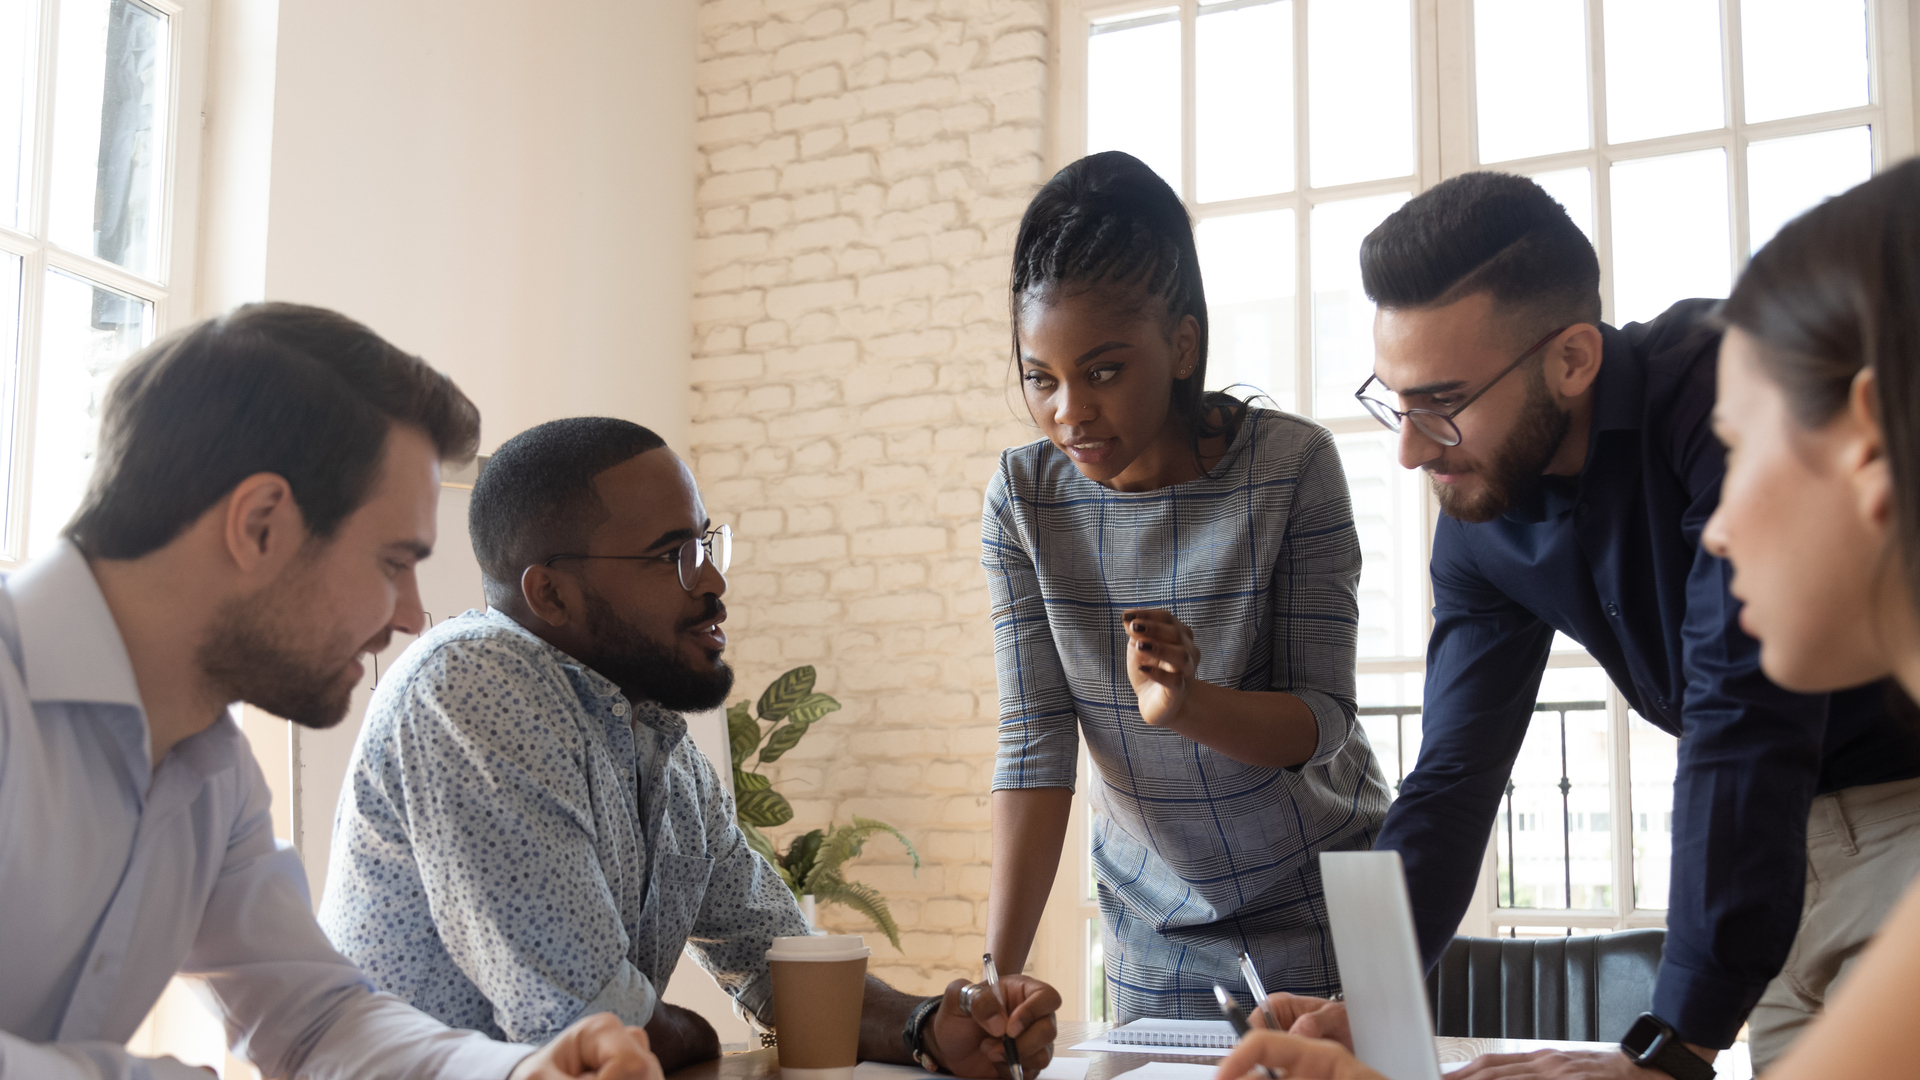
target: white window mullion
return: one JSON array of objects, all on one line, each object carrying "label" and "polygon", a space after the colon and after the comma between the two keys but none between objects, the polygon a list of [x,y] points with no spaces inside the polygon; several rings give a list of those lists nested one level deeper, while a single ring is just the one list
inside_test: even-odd
[{"label": "white window mullion", "polygon": [[1296,400],[1301,416],[1314,416],[1315,366],[1313,351],[1313,293],[1311,253],[1310,152],[1308,94],[1308,6],[1313,0],[1294,0],[1292,9],[1293,89],[1294,182],[1290,193],[1293,197],[1296,238],[1294,348]]},{"label": "white window mullion", "polygon": [[1619,690],[1609,682],[1607,697],[1610,766],[1609,771],[1611,812],[1614,825],[1611,837],[1614,854],[1613,878],[1614,884],[1613,909],[1617,917],[1615,929],[1622,929],[1635,910],[1634,818],[1632,800],[1631,745],[1627,708]]}]

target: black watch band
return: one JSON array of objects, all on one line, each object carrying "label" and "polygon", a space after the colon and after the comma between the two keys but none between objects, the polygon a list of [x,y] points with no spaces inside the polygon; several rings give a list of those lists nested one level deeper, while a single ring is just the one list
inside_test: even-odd
[{"label": "black watch band", "polygon": [[936,996],[925,999],[909,1013],[903,1028],[903,1043],[909,1057],[930,1073],[938,1073],[940,1068],[924,1038],[924,1028],[941,1003],[942,997]]},{"label": "black watch band", "polygon": [[1693,1053],[1684,1043],[1672,1027],[1652,1013],[1644,1013],[1637,1020],[1620,1044],[1621,1052],[1637,1065],[1664,1072],[1675,1080],[1714,1080],[1716,1073],[1713,1064]]}]

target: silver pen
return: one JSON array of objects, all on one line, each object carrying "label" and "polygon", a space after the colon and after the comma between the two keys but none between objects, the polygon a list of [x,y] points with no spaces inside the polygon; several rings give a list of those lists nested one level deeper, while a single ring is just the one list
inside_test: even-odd
[{"label": "silver pen", "polygon": [[1243,950],[1240,954],[1239,961],[1241,972],[1249,990],[1269,1029],[1278,1031],[1280,1028],[1270,1006],[1267,992],[1249,953]]},{"label": "silver pen", "polygon": [[[984,979],[1002,1007],[1004,1019],[1010,1020],[1010,1012],[991,953],[985,953],[983,959]],[[1009,1034],[1004,1034],[1003,1039],[1003,1047],[1012,1080],[1025,1080],[1015,1039]]]},{"label": "silver pen", "polygon": [[[1244,1039],[1249,1033],[1251,1029],[1230,993],[1221,985],[1215,984],[1214,991],[1218,1005],[1239,1039]],[[1269,1080],[1284,1080],[1286,1073],[1263,1064],[1258,1067]]]}]

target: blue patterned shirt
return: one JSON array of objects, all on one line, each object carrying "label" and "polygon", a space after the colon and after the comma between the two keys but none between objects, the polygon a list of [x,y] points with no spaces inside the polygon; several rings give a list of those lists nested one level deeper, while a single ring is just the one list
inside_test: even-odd
[{"label": "blue patterned shirt", "polygon": [[494,610],[451,618],[424,634],[379,681],[358,739],[334,824],[332,856],[319,920],[334,944],[377,984],[448,1024],[540,1044],[583,1015],[610,1010],[632,1025],[647,1023],[684,946],[753,1019],[772,1025],[771,988],[764,955],[773,937],[807,932],[799,907],[773,868],[748,848],[734,821],[734,802],[678,715],[646,703],[633,708],[614,684]]},{"label": "blue patterned shirt", "polygon": [[[1046,440],[1005,452],[985,499],[982,554],[991,596],[1000,705],[997,789],[1074,786],[1081,739],[1093,763],[1094,861],[1108,937],[1108,974],[1123,1016],[1216,1015],[1210,984],[1241,985],[1233,961],[1242,947],[1253,953],[1271,988],[1323,992],[1338,985],[1326,941],[1316,857],[1319,850],[1367,847],[1390,798],[1355,713],[1356,589],[1362,563],[1344,476],[1333,439],[1324,428],[1291,414],[1251,408],[1226,453],[1207,477],[1135,494],[1111,490],[1087,478]],[[1134,607],[1166,608],[1191,627],[1202,656],[1197,676],[1225,688],[1293,693],[1310,708],[1319,728],[1316,748],[1305,766],[1289,769],[1249,765],[1142,719],[1127,675],[1121,611]]]}]

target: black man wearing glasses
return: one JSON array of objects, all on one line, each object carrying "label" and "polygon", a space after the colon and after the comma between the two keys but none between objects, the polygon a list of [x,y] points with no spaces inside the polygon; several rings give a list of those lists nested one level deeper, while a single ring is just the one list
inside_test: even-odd
[{"label": "black man wearing glasses", "polygon": [[[1755,1066],[1774,1058],[1809,1019],[1920,863],[1920,745],[1884,684],[1822,697],[1791,694],[1766,681],[1727,585],[1732,569],[1700,548],[1700,532],[1717,502],[1725,457],[1710,431],[1719,338],[1711,300],[1685,300],[1650,322],[1615,328],[1600,321],[1599,265],[1590,244],[1559,205],[1525,177],[1475,172],[1446,181],[1406,204],[1365,239],[1360,256],[1365,287],[1376,304],[1374,375],[1357,392],[1368,412],[1398,434],[1401,465],[1428,472],[1443,513],[1432,546],[1434,626],[1428,647],[1420,753],[1375,843],[1403,856],[1424,958],[1434,964],[1467,913],[1557,632],[1585,646],[1637,714],[1680,739],[1671,815],[1672,857],[1665,951],[1647,1024],[1668,1032],[1660,1060],[1636,1064],[1625,1052],[1517,1061],[1514,1076],[1695,1076],[1752,1015]],[[1614,910],[1614,896],[1570,897],[1560,882],[1536,906]]]},{"label": "black man wearing glasses", "polygon": [[[618,418],[577,418],[544,423],[505,442],[480,473],[470,504],[469,527],[489,605],[426,631],[383,676],[368,707],[338,806],[321,926],[377,985],[432,1015],[538,1045],[579,1016],[605,1010],[646,1029],[665,1070],[718,1055],[717,1036],[703,1017],[659,1000],[685,947],[757,1025],[776,1028],[766,954],[775,937],[809,933],[797,902],[772,866],[748,846],[721,778],[688,737],[683,713],[720,706],[733,685],[722,627],[731,531],[711,524],[691,473],[654,432]],[[1026,1068],[1037,1074],[1050,1056],[1059,994],[1034,978],[1004,978],[1005,1009],[956,981],[942,997],[910,997],[868,978],[860,1046],[863,1059],[927,1064],[964,1076],[994,1077],[1002,1034],[1014,1035]]]}]

